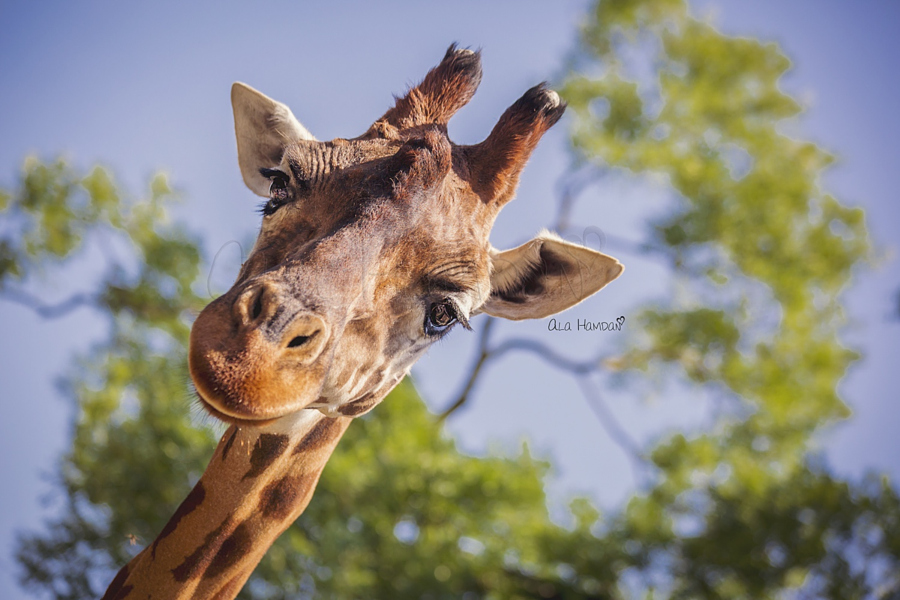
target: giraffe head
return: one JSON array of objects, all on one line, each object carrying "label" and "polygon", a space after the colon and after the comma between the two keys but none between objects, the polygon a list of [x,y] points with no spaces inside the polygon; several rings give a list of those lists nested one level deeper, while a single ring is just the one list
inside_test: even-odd
[{"label": "giraffe head", "polygon": [[471,99],[481,79],[480,54],[451,46],[441,63],[358,138],[320,142],[299,123],[287,107],[242,84],[232,86],[239,164],[246,185],[265,200],[260,234],[233,287],[203,310],[192,328],[189,359],[191,375],[204,406],[216,417],[242,425],[261,426],[311,407],[332,416],[356,416],[373,408],[400,380],[423,352],[457,325],[468,328],[469,318],[481,312],[514,320],[546,317],[580,302],[617,277],[624,269],[615,259],[545,233],[515,249],[499,252],[488,243],[492,225],[502,206],[513,197],[522,168],[542,135],[562,117],[565,107],[556,93],[538,84],[507,109],[488,137],[478,145],[454,145],[446,135],[451,116]]}]

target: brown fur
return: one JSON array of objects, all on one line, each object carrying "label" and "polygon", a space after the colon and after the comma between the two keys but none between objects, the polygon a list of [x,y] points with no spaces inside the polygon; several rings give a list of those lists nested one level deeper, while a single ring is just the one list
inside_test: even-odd
[{"label": "brown fur", "polygon": [[119,571],[111,583],[101,600],[119,600],[127,597],[132,590],[134,586],[126,586],[125,583],[128,577],[129,573],[128,565],[124,565]]},{"label": "brown fur", "polygon": [[175,580],[182,583],[186,582],[199,576],[204,568],[209,565],[216,556],[221,545],[234,530],[235,526],[233,520],[228,518],[207,534],[201,545],[183,559],[181,563],[172,570],[172,574]]},{"label": "brown fur", "polygon": [[465,149],[464,154],[471,170],[470,181],[475,191],[487,202],[497,202],[502,205],[512,199],[524,164],[545,132],[561,118],[566,108],[566,103],[554,104],[548,101],[552,93],[544,83],[530,89],[505,112],[485,141]]},{"label": "brown fur", "polygon": [[[265,226],[234,287],[204,310],[193,327],[190,357],[191,372],[201,399],[213,415],[237,424],[264,423],[311,405],[320,406],[319,397],[326,396],[333,412],[358,414],[355,409],[339,410],[341,405],[358,402],[381,383],[367,372],[394,362],[386,378],[405,371],[426,348],[430,340],[420,339],[424,305],[441,299],[433,284],[436,272],[465,295],[472,309],[486,300],[490,267],[488,234],[500,207],[512,197],[521,169],[543,133],[559,119],[565,107],[554,93],[539,84],[507,109],[485,142],[472,146],[454,146],[447,137],[446,122],[470,99],[481,79],[480,56],[454,46],[434,69],[360,138],[330,142],[300,141],[285,148],[281,170],[291,176],[282,203]],[[300,319],[317,319],[317,325],[299,335],[294,324]],[[372,389],[353,387],[364,380]]]},{"label": "brown fur", "polygon": [[481,81],[482,75],[480,53],[467,50],[458,50],[455,44],[448,49],[443,61],[426,75],[422,83],[412,89],[403,97],[396,101],[396,105],[372,126],[367,134],[386,136],[385,127],[390,131],[410,129],[419,125],[436,124],[445,125],[456,112],[471,100]]}]

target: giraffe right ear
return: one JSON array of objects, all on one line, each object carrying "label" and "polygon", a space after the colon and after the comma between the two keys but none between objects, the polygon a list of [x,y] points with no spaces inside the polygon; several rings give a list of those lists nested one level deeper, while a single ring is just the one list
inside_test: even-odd
[{"label": "giraffe right ear", "polygon": [[316,141],[315,137],[297,120],[287,106],[270,98],[247,85],[237,82],[232,85],[231,96],[234,116],[239,165],[245,183],[256,195],[269,196],[270,181],[259,173],[260,169],[277,167],[281,162],[285,147],[293,142],[304,140]]},{"label": "giraffe right ear", "polygon": [[569,243],[548,232],[543,232],[531,241],[511,250],[492,253],[491,295],[480,310],[490,315],[514,320],[543,318],[570,308],[598,291],[621,274],[625,268],[614,258],[577,244]]}]

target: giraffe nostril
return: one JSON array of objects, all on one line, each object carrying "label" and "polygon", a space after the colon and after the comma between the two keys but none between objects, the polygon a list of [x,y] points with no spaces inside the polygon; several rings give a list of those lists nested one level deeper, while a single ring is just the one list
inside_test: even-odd
[{"label": "giraffe nostril", "polygon": [[311,364],[319,356],[329,339],[329,327],[321,316],[306,312],[296,315],[290,325],[283,331],[281,339],[281,352],[284,357],[293,364]]},{"label": "giraffe nostril", "polygon": [[302,346],[306,344],[313,336],[296,336],[291,339],[286,348],[294,348]]},{"label": "giraffe nostril", "polygon": [[261,314],[263,309],[263,291],[259,290],[256,296],[253,306],[251,310],[251,322],[255,322]]},{"label": "giraffe nostril", "polygon": [[263,283],[258,285],[248,286],[235,301],[233,307],[233,315],[239,327],[252,328],[258,327],[266,320],[272,317],[278,307],[280,300],[278,289],[269,283]]}]

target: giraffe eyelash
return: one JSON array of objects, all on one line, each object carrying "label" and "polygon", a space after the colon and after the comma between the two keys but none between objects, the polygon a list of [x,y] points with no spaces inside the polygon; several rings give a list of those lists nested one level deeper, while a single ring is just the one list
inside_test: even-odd
[{"label": "giraffe eyelash", "polygon": [[287,181],[289,181],[289,175],[285,172],[279,169],[261,168],[260,167],[259,172],[264,178],[271,180],[275,178],[282,178]]},{"label": "giraffe eyelash", "polygon": [[276,169],[260,168],[259,172],[262,176],[270,180],[270,184],[269,199],[260,205],[258,211],[264,216],[270,216],[276,212],[280,207],[288,203],[290,199],[290,193],[289,188],[290,178],[288,174],[280,170]]}]

